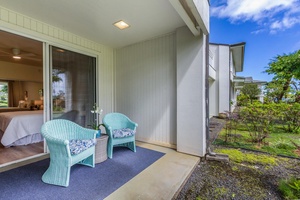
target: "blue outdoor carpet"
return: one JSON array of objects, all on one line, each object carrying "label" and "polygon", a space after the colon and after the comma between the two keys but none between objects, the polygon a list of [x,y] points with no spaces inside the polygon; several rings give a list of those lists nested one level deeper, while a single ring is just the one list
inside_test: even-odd
[{"label": "blue outdoor carpet", "polygon": [[124,184],[164,155],[164,153],[159,152],[143,148],[137,146],[137,152],[135,153],[126,148],[120,147],[114,147],[113,159],[108,159],[102,163],[96,164],[95,168],[91,168],[83,165],[74,165],[71,169],[70,182],[68,188],[43,183],[41,177],[48,167],[49,163],[49,159],[44,160],[7,171],[0,173],[0,199],[15,200],[99,200],[103,199]]}]

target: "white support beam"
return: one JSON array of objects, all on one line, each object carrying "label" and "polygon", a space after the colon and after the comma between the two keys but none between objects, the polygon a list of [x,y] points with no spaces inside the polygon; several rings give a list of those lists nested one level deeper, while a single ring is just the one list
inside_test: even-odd
[{"label": "white support beam", "polygon": [[179,1],[180,0],[169,0],[169,1],[174,8],[183,20],[193,34],[195,36],[199,36],[201,32],[200,29],[197,29],[194,24]]},{"label": "white support beam", "polygon": [[202,30],[205,35],[208,35],[209,33],[209,5],[207,0],[186,0],[187,3],[192,13],[198,24],[200,29]]}]

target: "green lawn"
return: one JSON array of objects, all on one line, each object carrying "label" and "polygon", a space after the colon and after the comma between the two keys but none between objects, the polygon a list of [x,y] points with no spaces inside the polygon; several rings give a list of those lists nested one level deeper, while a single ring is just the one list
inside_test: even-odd
[{"label": "green lawn", "polygon": [[[300,157],[300,134],[290,133],[285,132],[280,125],[275,125],[272,131],[262,144],[254,143],[251,142],[251,138],[247,127],[244,124],[240,123],[229,131],[226,130],[226,127],[223,128],[218,137],[213,144],[229,146],[238,148],[242,148],[262,151],[277,155],[283,155],[295,157]],[[227,142],[225,142],[226,134],[227,132]],[[298,150],[296,146],[296,145],[298,145]]]}]

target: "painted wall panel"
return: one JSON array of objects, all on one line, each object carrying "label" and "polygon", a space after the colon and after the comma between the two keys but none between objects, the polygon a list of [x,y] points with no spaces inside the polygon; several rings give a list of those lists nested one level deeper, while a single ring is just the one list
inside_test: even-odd
[{"label": "painted wall panel", "polygon": [[175,45],[174,43],[175,37],[173,33],[139,43],[117,50],[116,57],[116,111],[126,114],[133,120],[139,124],[136,137],[137,140],[169,146],[174,146],[176,143],[176,70]]},{"label": "painted wall panel", "polygon": [[210,78],[209,83],[209,115],[210,117],[214,116],[218,116],[219,112],[219,107],[218,101],[219,103],[218,86],[218,80],[211,80]]},{"label": "painted wall panel", "polygon": [[221,113],[225,111],[229,111],[230,109],[229,104],[230,106],[230,80],[229,82],[230,76],[230,69],[229,62],[230,64],[229,54],[230,56],[229,50],[229,46],[221,46],[220,44],[219,49],[219,59],[218,57],[219,63],[219,109],[219,113]]},{"label": "painted wall panel", "polygon": [[200,156],[204,156],[206,152],[206,134],[205,130],[206,122],[205,89],[205,36],[192,37],[190,31],[185,27],[178,29],[176,35],[177,57],[177,149],[178,151]]}]

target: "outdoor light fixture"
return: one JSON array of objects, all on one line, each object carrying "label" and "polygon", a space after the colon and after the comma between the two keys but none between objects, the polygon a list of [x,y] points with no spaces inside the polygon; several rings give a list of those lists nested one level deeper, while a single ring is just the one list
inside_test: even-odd
[{"label": "outdoor light fixture", "polygon": [[131,26],[129,25],[125,22],[122,20],[119,21],[114,23],[113,25],[117,27],[122,30],[127,28]]}]

